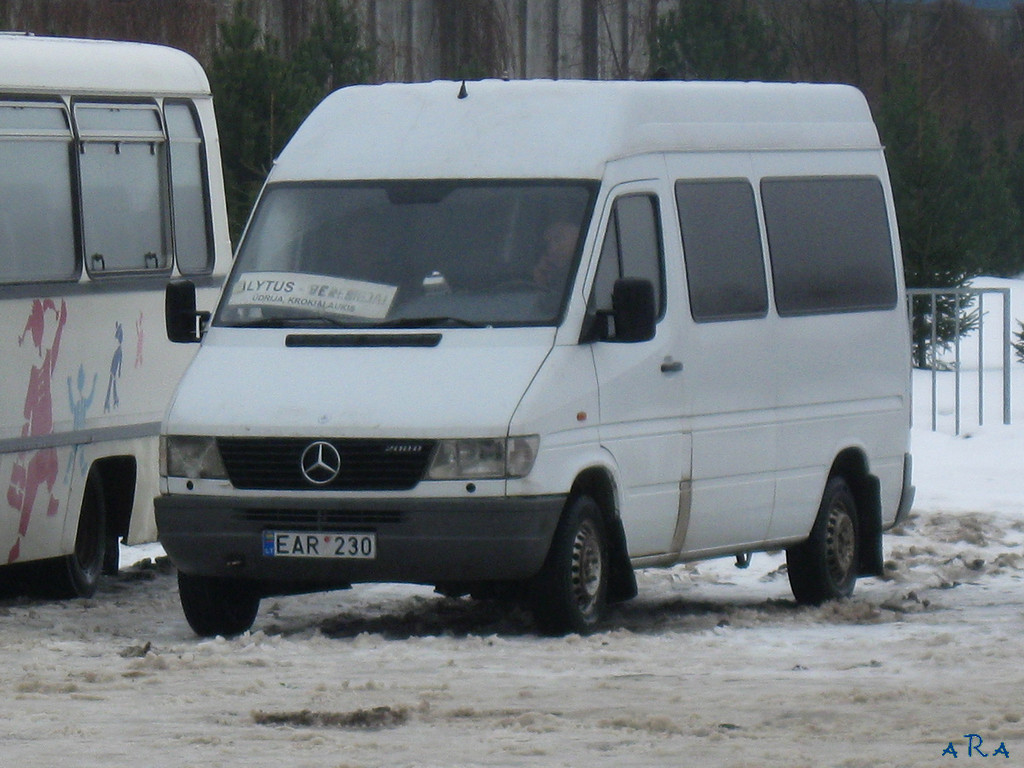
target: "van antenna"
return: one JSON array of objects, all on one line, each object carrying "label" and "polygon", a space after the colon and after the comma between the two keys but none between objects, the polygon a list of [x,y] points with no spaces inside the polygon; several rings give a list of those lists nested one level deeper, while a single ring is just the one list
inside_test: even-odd
[{"label": "van antenna", "polygon": [[468,93],[465,80],[463,80],[460,87],[457,98],[461,100],[468,97]]}]

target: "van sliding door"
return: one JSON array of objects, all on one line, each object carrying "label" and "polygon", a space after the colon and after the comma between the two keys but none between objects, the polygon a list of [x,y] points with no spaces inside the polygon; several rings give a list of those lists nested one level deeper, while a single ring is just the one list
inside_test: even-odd
[{"label": "van sliding door", "polygon": [[766,272],[754,190],[748,178],[683,178],[674,185],[682,243],[689,301],[686,365],[693,445],[691,522],[684,549],[687,553],[712,553],[756,544],[766,537],[774,501],[777,430],[774,412],[776,400],[775,371]]}]

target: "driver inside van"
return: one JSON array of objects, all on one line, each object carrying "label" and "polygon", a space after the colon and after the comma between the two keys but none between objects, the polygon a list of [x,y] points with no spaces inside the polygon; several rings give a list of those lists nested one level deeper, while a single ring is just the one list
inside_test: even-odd
[{"label": "driver inside van", "polygon": [[566,278],[566,273],[575,251],[579,234],[578,225],[568,221],[556,220],[548,225],[544,232],[544,251],[533,268],[532,275],[533,282],[539,287],[545,290],[560,290]]}]

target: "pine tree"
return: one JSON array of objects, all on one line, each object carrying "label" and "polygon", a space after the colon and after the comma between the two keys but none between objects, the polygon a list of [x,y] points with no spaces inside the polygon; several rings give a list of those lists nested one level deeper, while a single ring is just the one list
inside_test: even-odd
[{"label": "pine tree", "polygon": [[337,87],[367,80],[372,76],[372,56],[359,42],[358,27],[352,11],[335,0],[328,0],[310,33],[291,58],[285,58],[275,37],[263,34],[246,14],[241,0],[235,4],[231,19],[218,25],[221,40],[210,67],[210,79],[216,105],[232,238],[237,238],[274,160],[300,123],[326,94]]},{"label": "pine tree", "polygon": [[338,0],[327,0],[321,8],[306,40],[300,44],[294,58],[294,63],[301,76],[308,77],[320,98],[336,89],[353,84],[368,82],[373,74],[374,59],[372,51],[361,44],[358,18],[351,7],[344,5]]},{"label": "pine tree", "polygon": [[[895,79],[880,109],[879,128],[887,152],[888,164],[899,228],[907,286],[911,288],[958,288],[979,273],[978,259],[969,255],[974,249],[974,228],[971,222],[974,192],[967,168],[965,150],[969,137],[962,135],[959,150],[942,132],[939,116],[923,103],[916,80],[905,74]],[[939,298],[933,317],[929,302],[916,300],[912,306],[912,331],[915,365],[922,368],[935,364],[928,353],[933,335],[941,347],[955,340],[957,328],[962,334],[974,327],[978,319],[970,301],[944,296]]]},{"label": "pine tree", "polygon": [[680,0],[677,9],[669,11],[657,20],[650,43],[651,68],[673,79],[728,80],[775,80],[786,79],[788,57],[780,38],[768,20],[761,15],[755,4],[739,0]]}]

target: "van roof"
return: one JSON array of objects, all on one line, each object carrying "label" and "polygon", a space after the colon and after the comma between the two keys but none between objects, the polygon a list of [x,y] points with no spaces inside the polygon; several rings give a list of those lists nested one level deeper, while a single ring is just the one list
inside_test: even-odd
[{"label": "van roof", "polygon": [[514,81],[487,80],[466,83],[464,99],[458,82],[351,86],[332,93],[313,111],[280,156],[270,180],[340,180],[406,178],[600,178],[606,161],[632,155],[673,151],[881,149],[865,97],[852,85],[714,82]]},{"label": "van roof", "polygon": [[208,80],[200,64],[190,55],[174,48],[151,44],[65,38],[36,37],[31,35],[2,33],[0,37],[0,92],[25,95],[36,94],[114,95],[121,94],[184,95],[206,95],[210,93]]}]

